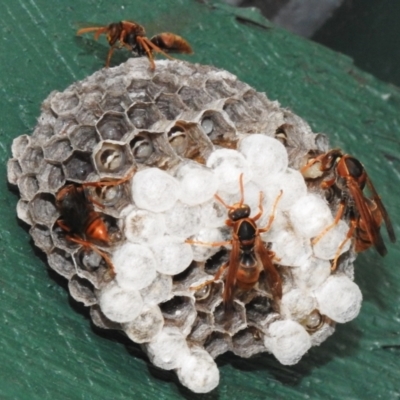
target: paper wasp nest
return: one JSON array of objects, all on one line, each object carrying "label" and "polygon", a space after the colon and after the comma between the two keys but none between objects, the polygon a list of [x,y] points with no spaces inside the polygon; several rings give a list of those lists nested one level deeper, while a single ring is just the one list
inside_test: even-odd
[{"label": "paper wasp nest", "polygon": [[[158,60],[155,72],[149,71],[148,59],[131,59],[119,67],[101,70],[61,92],[53,92],[44,102],[37,126],[31,136],[25,135],[15,138],[8,166],[8,180],[19,188],[21,197],[17,206],[18,217],[28,224],[35,244],[47,254],[50,267],[69,280],[69,289],[73,298],[91,308],[92,319],[98,327],[122,330],[132,341],[142,344],[152,363],[161,368],[175,370],[181,382],[195,392],[207,392],[218,386],[219,374],[214,358],[228,350],[244,358],[263,352],[270,352],[283,364],[290,365],[298,362],[311,346],[318,345],[334,332],[335,322],[344,323],[356,317],[361,306],[361,293],[353,281],[353,252],[345,245],[338,270],[332,275],[330,261],[349,228],[342,221],[313,247],[310,240],[333,221],[332,211],[318,185],[307,186],[299,170],[310,150],[327,151],[328,145],[325,136],[314,134],[303,120],[238,80],[229,73],[213,67]],[[230,248],[194,245],[184,242],[189,238],[205,243],[232,240],[232,230],[225,225],[228,210],[213,197],[217,193],[229,206],[240,200],[239,177],[242,173],[244,181],[244,202],[250,205],[253,215],[257,214],[260,192],[264,193],[262,218],[257,222],[259,227],[265,226],[281,189],[283,194],[278,203],[271,229],[261,236],[275,254],[274,261],[283,280],[283,296],[280,304],[274,304],[262,271],[258,285],[254,289],[236,292],[233,311],[227,322],[222,300],[224,277],[196,291],[192,287],[213,278],[217,270],[228,260]],[[86,188],[107,225],[119,233],[119,240],[101,250],[109,254],[116,272],[114,279],[101,256],[67,240],[63,231],[56,222],[60,217],[55,201],[56,195],[66,184],[116,180],[124,177],[134,168],[132,181],[105,189]]]}]

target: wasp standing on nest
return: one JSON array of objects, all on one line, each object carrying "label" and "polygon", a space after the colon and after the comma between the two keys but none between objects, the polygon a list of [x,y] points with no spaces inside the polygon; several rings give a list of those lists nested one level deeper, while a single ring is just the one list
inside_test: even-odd
[{"label": "wasp standing on nest", "polygon": [[282,299],[282,280],[273,262],[274,253],[266,248],[264,243],[261,238],[260,234],[268,231],[274,219],[275,209],[283,191],[281,191],[274,204],[272,213],[265,228],[258,228],[256,222],[263,214],[262,200],[264,195],[260,191],[259,208],[259,213],[253,217],[250,217],[251,210],[248,204],[244,204],[243,173],[240,176],[240,189],[241,197],[240,201],[232,206],[227,205],[218,195],[214,195],[216,199],[228,209],[228,220],[226,220],[226,225],[232,228],[232,240],[224,242],[218,242],[208,243],[190,240],[185,242],[196,245],[208,245],[214,247],[228,245],[232,246],[229,260],[226,264],[222,265],[213,279],[205,282],[191,289],[198,290],[220,278],[225,269],[228,269],[223,296],[224,305],[226,311],[231,311],[233,306],[234,290],[237,287],[243,290],[250,290],[258,283],[261,270],[265,271],[267,281],[273,297],[275,301]]},{"label": "wasp standing on nest", "polygon": [[[337,213],[333,223],[323,230],[320,235],[313,239],[313,244],[317,243],[326,233],[336,225],[342,217],[349,221],[350,227],[345,239],[340,245],[331,266],[333,271],[337,268],[337,262],[341,250],[346,242],[354,237],[355,241],[355,251],[360,252],[374,246],[379,254],[383,256],[388,253],[380,232],[380,226],[384,220],[389,237],[393,243],[397,240],[388,214],[381,200],[363,166],[358,160],[351,156],[343,153],[340,149],[334,149],[326,153],[321,154],[312,159],[302,168],[301,172],[306,179],[313,179],[328,176],[328,179],[322,181],[321,185],[322,189],[332,189],[338,194],[340,201]],[[365,185],[370,190],[372,198],[366,197],[363,192]]]},{"label": "wasp standing on nest", "polygon": [[87,182],[82,184],[69,184],[60,189],[56,196],[56,206],[61,215],[60,219],[55,222],[65,233],[65,238],[69,241],[81,245],[85,250],[89,249],[97,253],[103,258],[110,269],[111,276],[115,276],[115,270],[109,255],[96,246],[109,246],[113,241],[109,233],[109,230],[105,222],[101,213],[95,210],[95,205],[99,208],[104,208],[104,206],[89,196],[86,192],[86,187],[102,188],[120,185],[124,183],[130,179],[135,171],[133,170],[125,177],[121,179],[112,181]]},{"label": "wasp standing on nest", "polygon": [[124,47],[137,56],[147,56],[150,62],[150,69],[154,71],[155,67],[153,52],[159,53],[170,59],[174,59],[168,53],[170,52],[192,54],[193,52],[191,47],[185,39],[175,34],[168,32],[161,33],[154,36],[150,39],[147,38],[144,27],[133,21],[123,21],[112,23],[106,26],[100,27],[86,27],[78,30],[76,35],[81,35],[86,33],[93,32],[96,41],[101,34],[106,34],[108,42],[111,47],[108,53],[105,65],[108,69],[114,49]]}]

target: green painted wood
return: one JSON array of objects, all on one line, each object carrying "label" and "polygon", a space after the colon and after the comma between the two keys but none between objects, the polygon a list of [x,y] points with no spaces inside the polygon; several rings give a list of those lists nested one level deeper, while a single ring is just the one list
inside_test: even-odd
[{"label": "green painted wood", "polygon": [[[351,60],[315,44],[260,22],[260,16],[250,12],[240,14],[238,20],[229,6],[214,7],[191,0],[152,1],[138,0],[108,2],[101,0],[83,2],[34,0],[3,0],[0,16],[1,43],[0,62],[0,162],[1,187],[0,194],[1,219],[0,242],[0,399],[11,399],[211,399],[244,399],[251,398],[308,399],[394,399],[400,397],[400,306],[399,246],[389,245],[389,255],[382,260],[372,249],[359,257],[356,263],[356,278],[365,298],[360,316],[355,321],[338,327],[336,333],[321,346],[313,349],[295,367],[283,367],[268,354],[247,361],[228,354],[218,359],[221,375],[220,387],[206,396],[194,395],[179,385],[173,373],[160,371],[151,366],[139,348],[117,334],[102,332],[92,327],[86,310],[68,297],[65,280],[48,271],[45,260],[33,246],[26,229],[16,220],[15,207],[18,197],[6,184],[6,161],[10,156],[10,146],[14,137],[32,131],[43,100],[51,90],[60,90],[102,67],[107,51],[105,43],[74,37],[74,21],[89,21],[105,23],[122,19],[134,19],[150,27],[153,32],[170,29],[184,36],[192,43],[196,53],[191,60],[224,68],[306,119],[316,132],[328,132],[333,144],[358,157],[366,166],[390,213],[399,237],[400,159],[400,92],[355,68]],[[121,53],[114,59],[121,62],[126,55]]]},{"label": "green painted wood", "polygon": [[357,66],[385,81],[400,86],[400,69],[398,68],[400,60],[400,50],[398,38],[400,33],[400,27],[398,20],[400,13],[400,2],[389,0],[352,0],[346,2],[335,12],[333,17],[316,32],[312,39],[335,50],[351,56]]}]

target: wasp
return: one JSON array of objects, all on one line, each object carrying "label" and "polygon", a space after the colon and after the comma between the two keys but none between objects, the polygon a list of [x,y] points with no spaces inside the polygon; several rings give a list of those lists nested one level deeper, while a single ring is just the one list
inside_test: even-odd
[{"label": "wasp", "polygon": [[190,288],[193,290],[198,290],[220,278],[225,270],[228,269],[225,281],[225,286],[223,296],[223,300],[226,312],[232,310],[233,306],[233,302],[235,287],[244,290],[249,290],[253,288],[259,280],[259,275],[263,269],[266,274],[266,278],[274,300],[280,300],[282,297],[282,280],[273,262],[275,253],[267,249],[261,238],[260,234],[268,231],[273,221],[277,204],[282,194],[281,191],[274,204],[272,213],[265,228],[258,228],[256,222],[263,215],[263,193],[260,191],[259,206],[259,213],[253,217],[250,217],[251,211],[250,206],[244,203],[243,174],[240,175],[240,188],[241,198],[239,202],[231,206],[226,204],[217,194],[215,198],[228,209],[228,218],[225,223],[232,229],[232,239],[224,242],[216,242],[208,243],[190,240],[190,239],[185,242],[196,245],[209,245],[214,247],[230,245],[232,248],[228,262],[221,266],[213,279],[205,282],[198,286]]},{"label": "wasp", "polygon": [[146,37],[146,33],[144,27],[133,21],[122,21],[111,23],[106,26],[85,27],[77,31],[77,35],[81,35],[90,32],[94,32],[94,37],[97,41],[100,35],[105,34],[110,47],[106,60],[105,68],[109,68],[111,58],[115,49],[124,47],[130,51],[136,56],[147,56],[150,62],[150,69],[154,71],[155,67],[153,52],[159,53],[170,59],[174,59],[168,53],[170,52],[192,54],[193,52],[191,47],[187,41],[178,35],[169,32],[165,32],[155,35],[150,39]]},{"label": "wasp", "polygon": [[104,188],[123,184],[131,178],[134,172],[132,170],[127,176],[119,180],[111,181],[88,182],[81,184],[69,184],[60,189],[56,196],[56,206],[61,216],[55,223],[65,232],[65,238],[69,241],[81,245],[85,250],[89,249],[95,252],[101,256],[109,267],[112,275],[115,276],[115,270],[112,262],[109,256],[103,251],[98,248],[98,245],[103,246],[108,246],[113,242],[108,228],[101,213],[95,210],[96,205],[99,209],[105,207],[87,194],[87,187]]},{"label": "wasp", "polygon": [[[344,153],[338,148],[312,158],[302,169],[304,177],[310,176],[315,177],[328,175],[328,179],[322,181],[321,185],[322,189],[333,189],[338,195],[340,200],[337,212],[333,223],[326,228],[313,240],[313,244],[319,241],[325,233],[334,227],[342,217],[349,221],[350,227],[345,239],[340,245],[332,265],[332,271],[337,268],[337,260],[344,245],[349,240],[354,238],[356,252],[364,251],[373,245],[381,256],[386,255],[387,251],[379,229],[384,221],[391,242],[395,242],[396,238],[390,218],[384,206],[363,165],[356,158]],[[366,185],[373,196],[368,198],[363,192]]]}]

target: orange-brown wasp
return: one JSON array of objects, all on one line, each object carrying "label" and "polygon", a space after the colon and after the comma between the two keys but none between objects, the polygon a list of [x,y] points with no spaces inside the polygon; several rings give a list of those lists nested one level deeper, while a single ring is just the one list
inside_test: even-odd
[{"label": "orange-brown wasp", "polygon": [[153,52],[162,54],[169,59],[174,59],[168,53],[170,52],[192,54],[193,52],[191,47],[187,41],[178,35],[168,32],[164,32],[156,35],[149,39],[146,36],[144,27],[133,21],[119,21],[105,26],[85,27],[77,31],[77,35],[81,35],[86,33],[93,32],[96,41],[101,34],[105,34],[108,42],[111,47],[108,53],[105,65],[108,69],[114,49],[125,47],[136,56],[147,56],[150,62],[151,71],[155,69]]},{"label": "orange-brown wasp", "polygon": [[103,208],[102,204],[96,201],[87,194],[86,188],[90,187],[101,188],[123,184],[132,177],[134,170],[125,177],[119,180],[111,181],[88,182],[81,184],[69,184],[60,189],[56,196],[56,206],[61,216],[55,223],[65,232],[65,238],[69,241],[80,245],[85,249],[89,249],[100,255],[105,261],[109,267],[112,275],[115,275],[114,267],[110,258],[106,253],[98,248],[97,245],[104,246],[109,246],[112,241],[109,234],[108,228],[101,213],[95,210],[95,205],[100,208]]},{"label": "orange-brown wasp", "polygon": [[[310,169],[314,168],[313,177],[318,177],[318,170],[321,176],[329,175],[328,179],[322,181],[321,186],[324,190],[331,188],[339,195],[340,203],[334,221],[318,236],[313,240],[314,244],[329,230],[337,224],[342,217],[349,221],[350,227],[345,239],[340,245],[332,265],[332,270],[336,269],[339,254],[345,243],[353,237],[355,241],[355,250],[359,252],[367,249],[373,245],[382,257],[386,254],[387,250],[380,232],[380,226],[384,220],[389,237],[393,243],[397,240],[388,214],[380,198],[362,164],[352,156],[345,154],[339,149],[334,149],[326,153],[321,154],[310,160],[302,169],[302,173],[307,178]],[[373,198],[366,197],[363,191],[366,185],[370,191]]]},{"label": "orange-brown wasp", "polygon": [[260,273],[264,269],[266,276],[267,282],[272,293],[274,300],[280,300],[282,297],[282,280],[273,262],[274,253],[267,249],[261,238],[260,234],[268,231],[274,219],[275,210],[282,193],[277,198],[267,225],[263,228],[258,228],[256,222],[263,214],[262,202],[264,193],[260,192],[259,205],[259,213],[253,217],[250,217],[251,210],[249,206],[244,203],[243,174],[240,175],[240,188],[241,198],[239,202],[231,206],[226,204],[217,194],[215,198],[229,210],[226,225],[232,228],[232,239],[228,241],[207,243],[187,239],[187,243],[198,245],[209,245],[213,247],[231,245],[232,247],[228,262],[221,266],[213,279],[205,282],[197,286],[190,289],[197,290],[219,279],[226,268],[228,271],[225,280],[225,286],[223,295],[223,299],[225,310],[230,311],[233,305],[235,287],[244,290],[249,290],[253,288],[259,280]]}]

